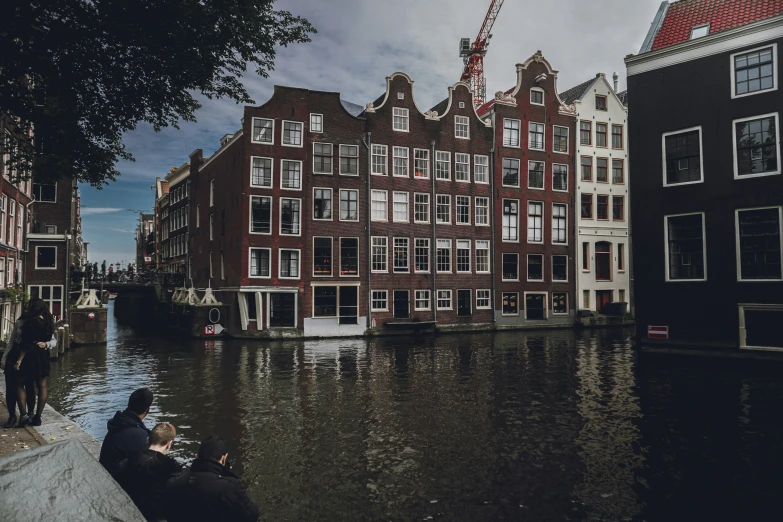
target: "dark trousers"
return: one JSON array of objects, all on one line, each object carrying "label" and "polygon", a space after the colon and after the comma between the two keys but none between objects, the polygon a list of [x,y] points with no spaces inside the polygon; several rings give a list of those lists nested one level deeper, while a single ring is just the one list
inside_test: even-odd
[{"label": "dark trousers", "polygon": [[[15,372],[12,371],[5,374],[6,394],[5,400],[10,417],[16,416],[17,404],[17,394]],[[27,410],[30,415],[35,414],[36,392],[36,388],[35,383],[31,380],[30,380],[24,384],[27,395]]]}]

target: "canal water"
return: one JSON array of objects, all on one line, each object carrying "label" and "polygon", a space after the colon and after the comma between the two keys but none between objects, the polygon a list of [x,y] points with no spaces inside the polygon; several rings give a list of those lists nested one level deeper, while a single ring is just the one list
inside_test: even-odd
[{"label": "canal water", "polygon": [[167,420],[179,429],[174,455],[184,461],[193,457],[202,438],[219,433],[230,442],[230,460],[245,480],[266,521],[469,520],[595,521],[604,520],[780,520],[783,439],[781,367],[764,367],[641,356],[630,345],[632,330],[560,331],[298,342],[209,341],[182,339],[116,323],[110,310],[108,346],[74,348],[52,367],[51,404],[102,440],[107,419],[124,407],[131,391],[145,385],[156,393],[148,426]]}]

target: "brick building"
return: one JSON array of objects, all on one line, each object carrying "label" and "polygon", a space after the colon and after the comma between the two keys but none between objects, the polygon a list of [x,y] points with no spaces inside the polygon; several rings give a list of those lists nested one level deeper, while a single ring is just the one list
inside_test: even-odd
[{"label": "brick building", "polygon": [[190,173],[189,163],[186,163],[177,168],[172,168],[170,173],[165,178],[168,185],[167,206],[164,211],[164,217],[161,225],[163,234],[161,247],[162,255],[159,267],[162,271],[170,273],[185,273],[188,247],[189,199],[190,183],[188,178]]},{"label": "brick building", "polygon": [[498,92],[494,99],[479,108],[480,115],[491,120],[495,134],[494,175],[495,217],[495,318],[499,327],[546,324],[573,325],[575,284],[573,246],[574,158],[575,110],[561,101],[557,92],[557,74],[539,51],[522,64],[517,65],[517,82],[515,87],[504,93]]},{"label": "brick building", "polygon": [[151,214],[140,213],[139,218],[139,223],[137,227],[135,241],[136,239],[136,257],[135,262],[137,270],[145,270],[152,262],[155,251],[154,230],[155,216]]},{"label": "brick building", "polygon": [[165,256],[164,247],[168,240],[169,230],[168,232],[169,198],[169,186],[167,181],[158,177],[155,184],[156,198],[155,196],[154,213],[155,218],[154,227],[154,241],[155,245],[154,254],[152,262],[149,266],[152,268],[162,268]]}]

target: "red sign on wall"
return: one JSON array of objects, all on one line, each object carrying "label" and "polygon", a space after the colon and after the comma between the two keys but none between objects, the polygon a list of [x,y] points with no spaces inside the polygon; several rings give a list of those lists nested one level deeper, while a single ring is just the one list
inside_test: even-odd
[{"label": "red sign on wall", "polygon": [[652,326],[648,325],[648,339],[669,339],[669,326]]}]

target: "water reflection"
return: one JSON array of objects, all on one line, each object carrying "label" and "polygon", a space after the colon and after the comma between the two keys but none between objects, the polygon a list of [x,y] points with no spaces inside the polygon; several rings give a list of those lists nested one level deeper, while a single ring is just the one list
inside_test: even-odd
[{"label": "water reflection", "polygon": [[220,432],[231,442],[231,458],[250,486],[251,493],[269,520],[421,520],[427,517],[448,520],[632,520],[724,519],[730,513],[737,520],[773,507],[779,485],[781,425],[777,418],[783,387],[774,373],[655,360],[639,371],[627,329],[586,332],[524,332],[415,338],[264,343],[241,341],[193,341],[152,335],[110,322],[109,346],[74,349],[52,368],[52,403],[100,439],[105,433],[105,422],[115,410],[123,408],[131,390],[147,385],[157,393],[149,424],[166,419],[179,427],[176,456],[188,459],[205,436]]}]

